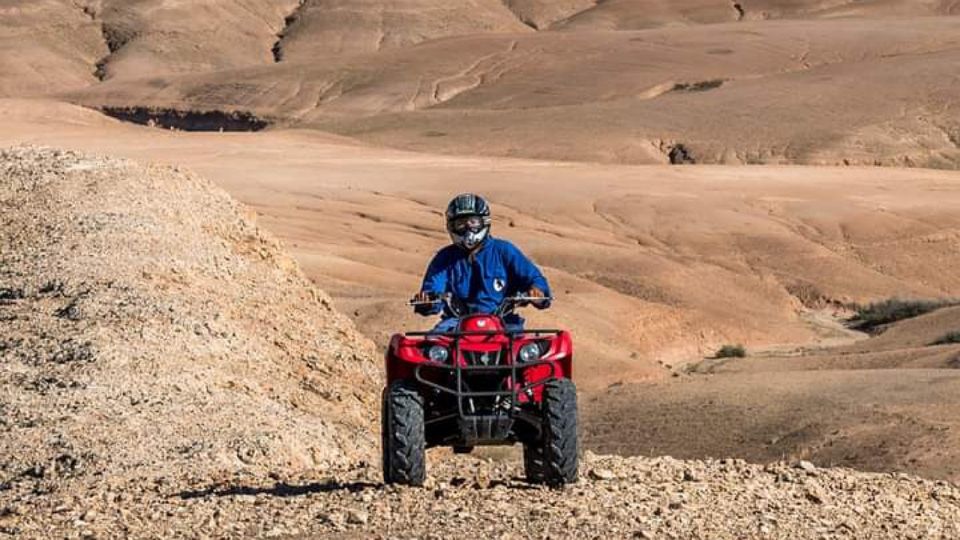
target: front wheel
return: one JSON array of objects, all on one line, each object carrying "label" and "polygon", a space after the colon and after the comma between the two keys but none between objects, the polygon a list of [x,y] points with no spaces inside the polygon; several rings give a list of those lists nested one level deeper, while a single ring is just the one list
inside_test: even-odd
[{"label": "front wheel", "polygon": [[423,485],[426,475],[425,429],[424,424],[424,406],[423,399],[416,387],[407,381],[395,381],[384,390],[382,400],[381,434],[382,438],[382,461],[384,480],[385,484]]},{"label": "front wheel", "polygon": [[[578,477],[578,442],[577,427],[578,421],[576,387],[570,379],[555,379],[545,385],[543,396],[543,456],[542,481],[551,487],[558,487],[575,482]],[[533,470],[539,472],[536,466]],[[528,468],[528,478],[531,472]]]},{"label": "front wheel", "polygon": [[528,482],[534,484],[541,484],[546,483],[546,468],[544,454],[544,450],[541,443],[525,443],[523,446],[523,460],[525,477]]}]

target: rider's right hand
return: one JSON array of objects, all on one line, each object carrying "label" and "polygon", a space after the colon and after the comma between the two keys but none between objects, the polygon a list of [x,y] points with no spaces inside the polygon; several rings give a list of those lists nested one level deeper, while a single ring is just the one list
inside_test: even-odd
[{"label": "rider's right hand", "polygon": [[410,303],[414,305],[414,312],[420,315],[427,316],[434,314],[438,311],[436,304],[437,299],[437,295],[427,291],[422,291],[413,296]]},{"label": "rider's right hand", "polygon": [[436,300],[436,296],[433,293],[426,291],[419,292],[412,298],[411,303],[415,304],[430,303],[434,302]]}]

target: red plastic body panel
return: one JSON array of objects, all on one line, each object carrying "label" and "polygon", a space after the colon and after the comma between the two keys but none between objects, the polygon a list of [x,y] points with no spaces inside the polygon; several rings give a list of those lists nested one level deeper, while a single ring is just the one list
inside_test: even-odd
[{"label": "red plastic body panel", "polygon": [[[463,318],[460,323],[458,329],[462,332],[504,332],[504,327],[501,320],[497,317],[486,315],[474,315]],[[469,336],[472,337],[486,337],[484,336]]]}]

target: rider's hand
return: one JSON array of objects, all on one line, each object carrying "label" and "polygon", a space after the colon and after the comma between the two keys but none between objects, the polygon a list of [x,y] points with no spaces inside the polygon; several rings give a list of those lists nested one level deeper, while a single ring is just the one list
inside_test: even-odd
[{"label": "rider's hand", "polygon": [[427,316],[434,314],[437,310],[435,304],[434,304],[437,298],[435,294],[427,291],[421,291],[415,295],[409,302],[414,305],[414,312],[420,315]]},{"label": "rider's hand", "polygon": [[547,297],[544,291],[543,291],[537,287],[531,287],[529,291],[526,294],[528,297],[536,299],[543,299],[541,300],[532,300],[531,302],[536,308],[543,309],[547,304]]},{"label": "rider's hand", "polygon": [[420,291],[411,299],[411,303],[416,304],[427,303],[432,302],[436,299],[432,293],[425,291]]}]

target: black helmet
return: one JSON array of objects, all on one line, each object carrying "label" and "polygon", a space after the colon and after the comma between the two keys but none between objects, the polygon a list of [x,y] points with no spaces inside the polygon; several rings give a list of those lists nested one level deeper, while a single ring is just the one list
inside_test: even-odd
[{"label": "black helmet", "polygon": [[446,226],[452,242],[459,247],[470,250],[479,245],[488,237],[491,225],[490,209],[486,201],[480,196],[473,194],[461,194],[454,198],[449,204],[446,211]]}]

